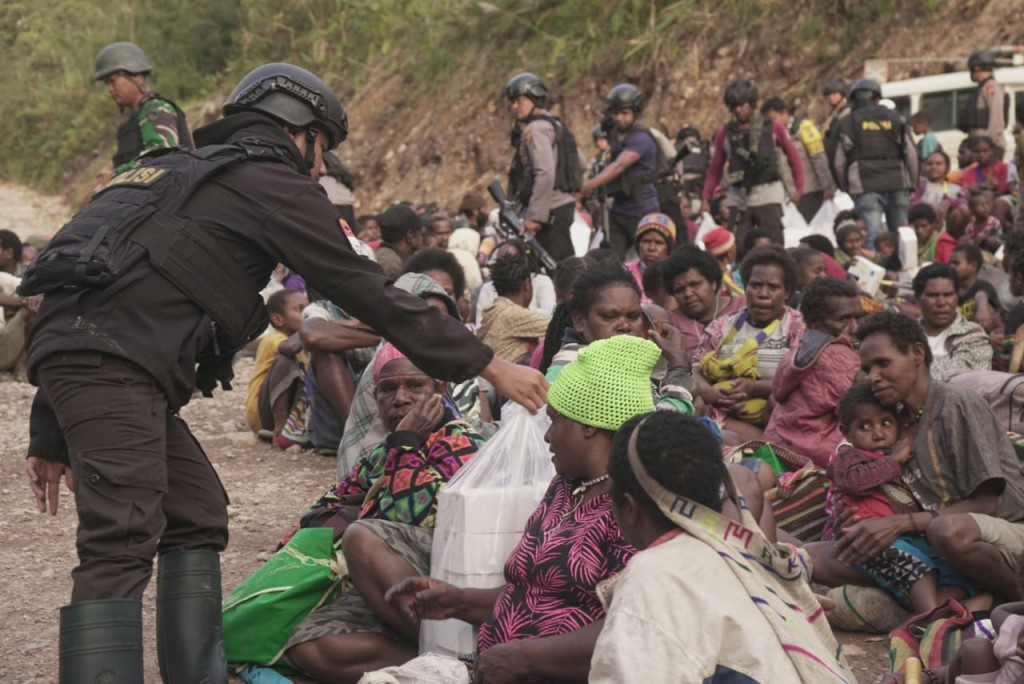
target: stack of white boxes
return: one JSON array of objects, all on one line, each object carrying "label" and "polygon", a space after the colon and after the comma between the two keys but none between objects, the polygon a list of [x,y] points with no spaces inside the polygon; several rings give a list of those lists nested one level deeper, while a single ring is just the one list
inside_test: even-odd
[{"label": "stack of white boxes", "polygon": [[[501,487],[482,487],[464,490],[457,487],[444,489],[440,494],[433,544],[431,576],[459,587],[486,589],[504,586],[504,567],[507,559],[520,540],[528,518],[537,507],[549,485],[548,480],[531,485],[518,484]],[[476,630],[467,623],[453,619],[442,621],[423,620],[420,635],[420,653],[432,652],[455,657],[470,658],[476,651]]]}]

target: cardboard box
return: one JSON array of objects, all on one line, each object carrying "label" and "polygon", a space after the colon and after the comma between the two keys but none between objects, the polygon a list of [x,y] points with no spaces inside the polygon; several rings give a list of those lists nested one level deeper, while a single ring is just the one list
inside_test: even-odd
[{"label": "cardboard box", "polygon": [[440,537],[435,534],[432,556],[432,568],[445,571],[469,574],[501,574],[508,558],[522,537],[521,533],[463,534],[456,532],[451,532]]},{"label": "cardboard box", "polygon": [[436,529],[440,531],[451,530],[467,534],[502,533],[522,533],[527,520],[537,507],[548,487],[548,482],[535,485],[511,485],[507,487],[476,488],[468,491],[442,489],[439,498]]},{"label": "cardboard box", "polygon": [[477,630],[471,625],[460,620],[450,619],[441,621],[433,620],[422,620],[420,629],[419,650],[420,654],[435,653],[455,658],[471,659],[476,651]]}]

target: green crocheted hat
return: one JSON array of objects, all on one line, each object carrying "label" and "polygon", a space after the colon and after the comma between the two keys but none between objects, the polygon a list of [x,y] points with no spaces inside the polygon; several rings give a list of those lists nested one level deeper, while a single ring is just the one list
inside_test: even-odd
[{"label": "green crocheted hat", "polygon": [[607,339],[594,342],[582,349],[576,360],[564,367],[550,387],[547,396],[549,405],[563,415],[582,424],[608,430],[616,430],[631,417],[654,410],[650,375],[661,354],[660,349],[652,342],[634,336],[619,335]]}]

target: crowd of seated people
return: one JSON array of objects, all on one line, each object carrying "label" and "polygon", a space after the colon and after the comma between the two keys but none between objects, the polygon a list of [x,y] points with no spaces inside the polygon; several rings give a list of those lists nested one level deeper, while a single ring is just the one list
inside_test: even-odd
[{"label": "crowd of seated people", "polygon": [[[916,237],[916,270],[903,270],[904,245],[891,228],[867,244],[864,218],[855,210],[838,212],[829,235],[812,235],[786,250],[762,230],[749,230],[741,246],[726,226],[696,229],[712,215],[684,207],[685,228],[660,212],[641,217],[627,258],[601,245],[546,270],[526,240],[504,239],[489,221],[487,200],[469,192],[456,213],[435,204],[395,204],[378,216],[358,216],[353,231],[397,283],[463,322],[502,358],[542,370],[550,382],[548,443],[557,473],[505,567],[505,585],[484,589],[456,586],[430,578],[431,539],[439,490],[498,429],[502,398],[482,378],[448,386],[428,378],[371,329],[346,314],[343,302],[327,302],[291,283],[268,301],[273,329],[260,347],[246,415],[253,430],[281,448],[296,444],[338,457],[338,483],[296,519],[305,526],[355,497],[362,508],[338,542],[352,583],[340,598],[313,611],[288,637],[287,662],[317,681],[358,681],[363,673],[413,660],[422,619],[458,618],[479,628],[475,675],[485,681],[632,681],[631,674],[663,671],[686,681],[718,681],[734,670],[755,681],[852,681],[810,584],[872,586],[909,611],[925,613],[952,599],[986,612],[995,602],[1021,598],[1016,577],[1024,543],[1024,481],[1012,442],[983,397],[959,380],[967,373],[1004,373],[1024,312],[1024,228],[1018,218],[1016,168],[994,157],[991,139],[970,139],[955,175],[942,148],[929,152],[909,199],[908,225]],[[795,537],[773,521],[790,476],[816,472],[825,508],[816,534]],[[865,259],[888,272],[879,291],[864,291],[850,270]],[[761,554],[752,576],[735,573],[730,554],[751,552]],[[704,516],[704,525],[683,518],[671,500],[685,501]],[[748,546],[739,548],[717,528],[743,530]],[[721,616],[698,623],[680,619],[689,611]],[[957,660],[954,668],[975,667],[973,650]],[[763,444],[780,457],[762,469]],[[729,618],[740,632],[711,629]],[[736,641],[767,645],[738,649]]]}]

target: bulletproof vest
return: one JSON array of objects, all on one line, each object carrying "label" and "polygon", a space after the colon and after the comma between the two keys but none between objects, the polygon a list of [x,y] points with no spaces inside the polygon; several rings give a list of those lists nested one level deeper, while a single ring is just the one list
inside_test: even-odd
[{"label": "bulletproof vest", "polygon": [[[995,78],[991,77],[979,83],[971,97],[967,99],[959,113],[957,124],[958,129],[968,134],[971,130],[988,128],[989,119],[989,107],[983,95],[984,87]],[[1004,90],[1003,105],[1003,122],[1009,122],[1009,112],[1010,98],[1008,93]],[[1003,141],[994,141],[997,145],[1002,146]]]},{"label": "bulletproof vest", "polygon": [[[134,160],[143,152],[143,141],[138,119],[137,112],[133,111],[129,117],[119,126],[117,134],[117,150],[112,159],[115,168]],[[154,98],[158,98],[168,103],[175,109],[177,116],[177,126],[179,145],[189,148],[193,147],[191,136],[184,113],[176,104],[154,92],[147,95],[140,104]]]},{"label": "bulletproof vest", "polygon": [[[555,190],[571,194],[578,192],[582,186],[583,178],[583,170],[579,158],[578,146],[572,132],[556,117],[545,114],[533,114],[523,122],[523,127],[528,126],[532,121],[539,120],[547,121],[554,127],[555,137],[553,143],[556,162],[554,185]],[[510,167],[508,184],[510,195],[524,207],[529,204],[532,193],[534,178],[532,167],[527,170],[521,158],[519,139],[521,128],[513,137],[513,142],[516,152]]]},{"label": "bulletproof vest", "polygon": [[857,169],[864,192],[884,192],[903,187],[906,182],[903,171],[904,165],[904,125],[898,114],[880,105],[868,104],[854,109],[849,116],[851,129],[847,130],[854,144],[849,156],[848,165],[857,162]]},{"label": "bulletproof vest", "polygon": [[288,150],[249,137],[237,145],[212,145],[197,150],[167,149],[146,155],[145,164],[118,175],[59,231],[28,268],[18,290],[23,296],[106,286],[144,259],[149,261],[153,268],[177,287],[214,321],[221,346],[239,347],[264,329],[268,318],[259,292],[263,284],[255,282],[238,263],[226,258],[218,241],[201,226],[179,212],[194,191],[214,174],[241,161],[277,161],[288,163]]},{"label": "bulletproof vest", "polygon": [[776,148],[771,119],[767,117],[753,117],[749,127],[742,128],[734,119],[726,125],[726,144],[728,148],[729,173],[726,180],[731,185],[749,189],[756,186],[781,180],[778,165]]},{"label": "bulletproof vest", "polygon": [[854,110],[851,114],[853,148],[851,152],[851,161],[880,160],[893,159],[903,161],[903,125],[897,114],[880,105],[865,105]]},{"label": "bulletproof vest", "polygon": [[[640,188],[648,184],[653,184],[663,175],[670,171],[669,162],[662,153],[659,142],[649,129],[636,123],[630,131],[638,131],[647,135],[651,140],[654,146],[656,154],[655,167],[653,173],[641,174],[634,173],[632,168],[628,169],[606,185],[606,192],[614,199],[621,201],[639,196]],[[623,136],[618,133],[610,139],[610,161],[614,162],[625,149],[625,143],[630,134]]]}]

